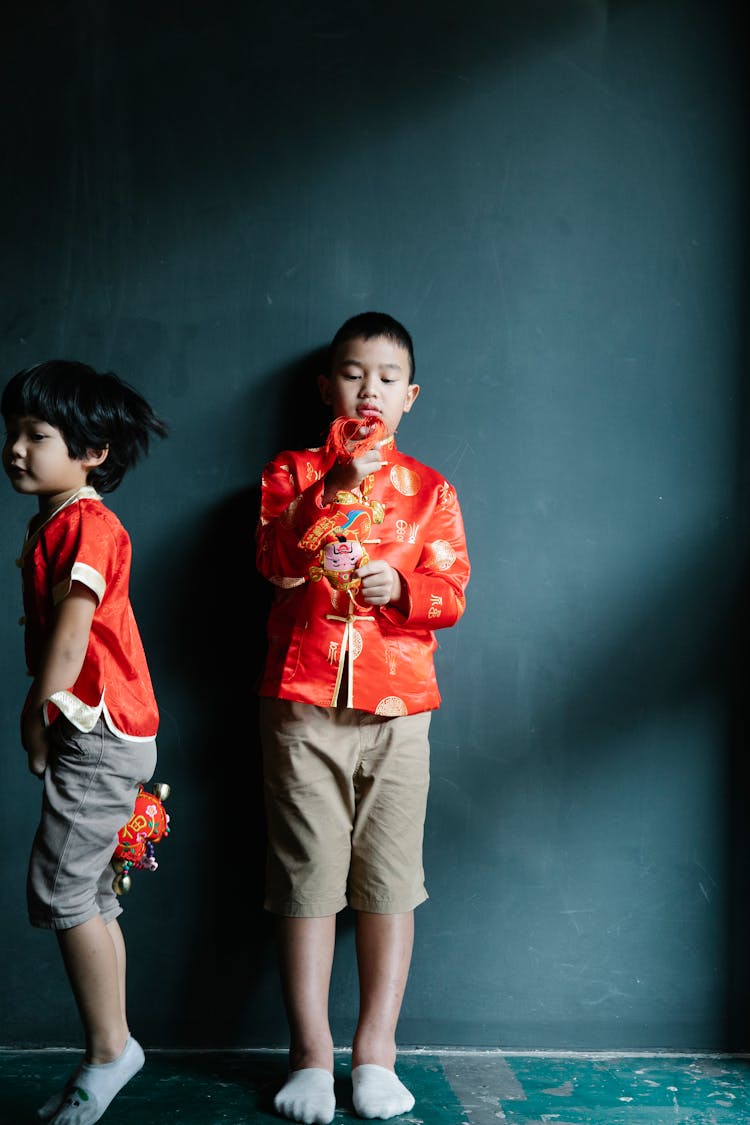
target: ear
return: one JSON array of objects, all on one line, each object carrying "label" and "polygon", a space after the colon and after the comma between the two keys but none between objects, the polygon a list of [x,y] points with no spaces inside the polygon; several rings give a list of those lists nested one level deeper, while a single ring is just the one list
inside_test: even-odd
[{"label": "ear", "polygon": [[332,402],[332,390],[330,377],[327,375],[318,375],[318,387],[323,403],[330,406]]},{"label": "ear", "polygon": [[101,449],[88,449],[85,456],[81,459],[82,463],[88,471],[99,466],[105,461],[109,453],[109,445]]},{"label": "ear", "polygon": [[404,412],[408,414],[420,392],[420,386],[417,384],[410,384],[408,387],[404,404]]}]

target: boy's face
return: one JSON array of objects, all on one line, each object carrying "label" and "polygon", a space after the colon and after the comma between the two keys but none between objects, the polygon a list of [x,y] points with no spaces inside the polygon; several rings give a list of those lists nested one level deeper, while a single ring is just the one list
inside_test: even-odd
[{"label": "boy's face", "polygon": [[90,453],[90,459],[77,460],[72,458],[60,430],[49,424],[33,417],[13,417],[8,419],[6,436],[2,450],[2,463],[14,489],[20,494],[38,496],[41,506],[50,501],[54,504],[63,502],[67,497],[86,484],[89,471],[106,457],[106,452]]},{"label": "boy's face", "polygon": [[409,412],[419,392],[419,385],[410,382],[410,360],[407,350],[385,337],[375,337],[367,340],[359,338],[342,343],[334,354],[331,374],[319,377],[319,387],[323,401],[331,406],[334,417],[362,418],[364,424],[377,418],[384,422],[390,436],[396,432],[403,413]]}]

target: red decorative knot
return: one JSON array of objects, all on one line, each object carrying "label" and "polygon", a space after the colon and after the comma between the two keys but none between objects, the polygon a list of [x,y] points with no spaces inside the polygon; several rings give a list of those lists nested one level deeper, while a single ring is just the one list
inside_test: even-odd
[{"label": "red decorative knot", "polygon": [[379,418],[365,419],[342,417],[335,418],[330,427],[326,445],[326,452],[333,458],[345,464],[349,463],[374,447],[388,435],[387,425]]}]

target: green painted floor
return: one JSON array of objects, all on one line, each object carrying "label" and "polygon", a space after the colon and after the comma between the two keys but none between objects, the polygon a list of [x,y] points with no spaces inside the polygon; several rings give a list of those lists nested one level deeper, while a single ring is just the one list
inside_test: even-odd
[{"label": "green painted floor", "polygon": [[[589,1125],[750,1125],[750,1056],[602,1055],[562,1055],[485,1052],[441,1052],[415,1051],[400,1054],[397,1072],[417,1098],[413,1111],[393,1120],[404,1125]],[[148,1052],[145,1069],[122,1091],[104,1118],[108,1125],[269,1125],[281,1121],[272,1108],[273,1095],[285,1076],[285,1055],[272,1052]],[[4,1125],[28,1125],[37,1120],[34,1109],[63,1082],[78,1059],[74,1052],[54,1051],[0,1051],[0,1122]],[[336,1061],[337,1125],[359,1121],[352,1109],[348,1054],[341,1053]]]}]

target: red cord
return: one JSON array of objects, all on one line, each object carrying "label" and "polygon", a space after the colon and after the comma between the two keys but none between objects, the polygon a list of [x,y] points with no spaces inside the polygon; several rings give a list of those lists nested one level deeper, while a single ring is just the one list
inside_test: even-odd
[{"label": "red cord", "polygon": [[[332,421],[326,445],[326,452],[340,462],[346,464],[376,446],[387,434],[387,426],[380,418],[364,421],[360,419],[341,416]],[[363,428],[367,432],[362,434]]]}]

